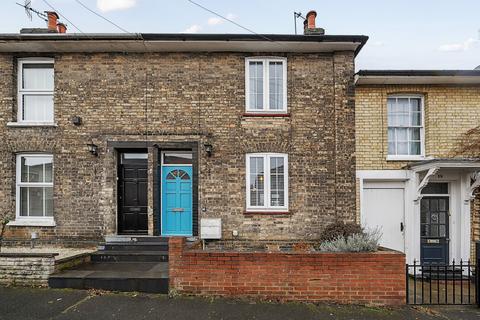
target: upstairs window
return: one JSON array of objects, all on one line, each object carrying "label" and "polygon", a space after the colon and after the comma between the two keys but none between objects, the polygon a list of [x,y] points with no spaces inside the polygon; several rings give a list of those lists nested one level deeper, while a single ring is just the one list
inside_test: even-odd
[{"label": "upstairs window", "polygon": [[246,159],[247,174],[246,178],[247,186],[247,211],[260,211],[264,210],[275,211],[284,211],[288,210],[288,156],[285,154],[247,154]]},{"label": "upstairs window", "polygon": [[28,123],[52,123],[54,120],[53,95],[54,89],[54,70],[53,59],[42,58],[28,59],[18,59],[18,117],[17,122]]},{"label": "upstairs window", "polygon": [[418,157],[424,155],[423,136],[423,99],[419,96],[392,96],[387,99],[388,136],[388,153],[389,157],[407,158]]},{"label": "upstairs window", "polygon": [[286,58],[246,58],[246,111],[262,113],[268,112],[277,113],[287,113],[287,62]]}]

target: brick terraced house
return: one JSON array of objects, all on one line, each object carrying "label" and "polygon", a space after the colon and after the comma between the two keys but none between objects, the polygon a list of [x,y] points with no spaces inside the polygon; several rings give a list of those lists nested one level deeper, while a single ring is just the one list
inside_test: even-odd
[{"label": "brick terraced house", "polygon": [[124,236],[200,236],[202,232],[214,236],[221,229],[221,239],[283,240],[316,239],[326,224],[339,219],[354,222],[356,214],[355,175],[354,59],[366,41],[366,36],[324,35],[323,30],[314,26],[315,13],[309,13],[305,35],[185,34],[75,34],[51,32],[40,34],[31,29],[19,34],[0,34],[0,214],[10,218],[4,234],[3,244],[28,242],[34,233],[38,242],[74,246],[94,245],[108,238]]},{"label": "brick terraced house", "polygon": [[469,137],[469,132],[480,125],[480,70],[360,70],[356,77],[356,155],[359,219],[364,226],[375,227],[380,226],[383,230],[382,245],[405,252],[410,264],[414,259],[422,263],[451,263],[453,259],[467,261],[473,257],[474,251],[473,240],[480,240],[480,199],[474,195],[480,183],[480,167],[479,154],[463,146],[475,137]]}]

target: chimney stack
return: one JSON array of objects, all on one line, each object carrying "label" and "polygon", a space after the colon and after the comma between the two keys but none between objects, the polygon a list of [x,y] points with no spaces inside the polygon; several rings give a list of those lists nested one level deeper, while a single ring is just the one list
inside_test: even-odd
[{"label": "chimney stack", "polygon": [[315,20],[317,15],[316,11],[312,10],[306,14],[306,18],[304,21],[304,35],[324,35],[325,33],[324,29],[322,28],[317,28],[315,24]]},{"label": "chimney stack", "polygon": [[46,12],[48,19],[47,25],[48,29],[48,30],[52,30],[57,31],[57,22],[59,17],[57,13],[53,11],[46,11]]},{"label": "chimney stack", "polygon": [[58,24],[57,22],[57,29],[58,33],[66,33],[67,29],[66,25],[63,23],[59,22]]}]

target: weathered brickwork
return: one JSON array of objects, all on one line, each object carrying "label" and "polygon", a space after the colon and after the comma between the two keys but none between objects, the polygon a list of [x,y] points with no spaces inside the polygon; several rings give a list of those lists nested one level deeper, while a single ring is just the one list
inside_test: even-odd
[{"label": "weathered brickwork", "polygon": [[43,254],[45,255],[37,254],[26,255],[18,254],[0,254],[0,285],[10,285],[33,286],[48,286],[48,278],[55,270],[55,259],[53,255],[49,254]]},{"label": "weathered brickwork", "polygon": [[401,305],[405,303],[405,255],[391,251],[382,251],[371,253],[298,253],[221,251],[209,252],[185,248],[185,240],[181,238],[169,238],[169,268],[170,290],[180,293],[202,295],[227,296],[286,301],[307,301],[314,302],[323,301],[339,303],[350,303],[384,305]]},{"label": "weathered brickwork", "polygon": [[[152,143],[177,142],[197,142],[199,146],[199,204],[199,217],[222,217],[224,238],[232,238],[232,230],[238,230],[240,239],[309,239],[317,237],[324,226],[338,218],[349,220],[355,219],[354,94],[353,83],[354,61],[353,52],[339,52],[332,54],[278,54],[288,58],[288,118],[256,118],[245,116],[245,99],[244,58],[250,54],[232,53],[141,53],[55,54],[55,121],[58,127],[40,128],[7,128],[7,122],[16,120],[15,56],[5,54],[0,56],[0,214],[15,215],[15,152],[50,152],[54,154],[54,214],[56,227],[44,228],[8,227],[5,234],[6,240],[30,238],[30,231],[38,230],[41,240],[76,244],[101,240],[106,234],[116,233],[116,149],[107,146],[110,141],[148,141]],[[245,216],[245,154],[252,152],[272,152],[289,153],[289,214],[285,216]],[[158,220],[154,208],[158,205],[152,195],[154,182],[150,178],[148,199],[149,233],[154,234]],[[99,157],[87,153],[86,144],[92,142],[99,146]],[[150,143],[149,174],[155,170],[154,148]],[[212,143],[214,150],[209,158],[202,148],[205,142]],[[71,123],[72,116],[82,116],[83,124],[77,127]]]}]

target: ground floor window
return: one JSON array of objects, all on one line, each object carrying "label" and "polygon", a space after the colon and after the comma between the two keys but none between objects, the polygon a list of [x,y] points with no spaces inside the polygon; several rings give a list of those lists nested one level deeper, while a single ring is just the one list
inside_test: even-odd
[{"label": "ground floor window", "polygon": [[247,210],[288,210],[288,155],[284,154],[267,153],[263,154],[259,153],[247,154],[246,159],[246,176],[247,192],[246,196],[247,200]]},{"label": "ground floor window", "polygon": [[17,218],[36,218],[53,217],[53,156],[48,154],[21,154],[17,156],[16,168],[16,204]]}]

